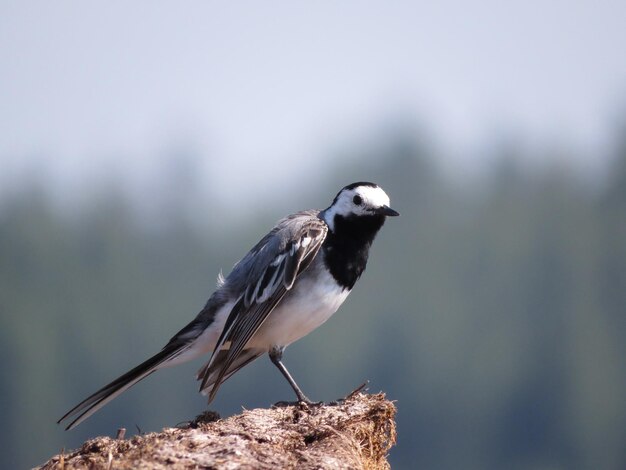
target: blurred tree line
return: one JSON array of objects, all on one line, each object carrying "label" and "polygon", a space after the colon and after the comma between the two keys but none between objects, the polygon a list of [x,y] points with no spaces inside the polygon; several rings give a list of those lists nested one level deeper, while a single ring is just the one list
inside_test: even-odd
[{"label": "blurred tree line", "polygon": [[[311,206],[325,207],[339,188],[355,180],[375,180],[385,188],[403,217],[389,221],[374,245],[369,269],[341,311],[319,330],[288,349],[286,362],[309,397],[328,400],[344,395],[369,378],[371,391],[384,390],[398,405],[399,443],[390,456],[394,468],[519,468],[618,469],[626,467],[626,187],[626,139],[618,148],[605,181],[591,181],[563,164],[531,173],[518,164],[524,156],[511,157],[504,151],[494,171],[473,186],[452,181],[438,168],[435,152],[420,146],[417,137],[402,132],[381,136],[376,144],[353,150],[324,180],[250,217],[234,218],[222,229],[218,204],[190,216],[179,189],[193,198],[182,170],[177,181],[167,181],[162,189],[176,194],[150,224],[136,214],[125,196],[112,193],[70,215],[55,209],[42,188],[29,188],[4,203],[0,212],[0,409],[2,413],[0,468],[21,468],[42,463],[48,456],[97,434],[113,435],[119,426],[145,433],[195,417],[206,406],[191,375],[201,362],[157,373],[125,394],[69,434],[54,423],[70,406],[158,350],[168,338],[194,316],[211,292],[220,267],[226,271],[282,214]],[[264,357],[228,381],[211,407],[223,415],[293,397],[289,388]]]}]

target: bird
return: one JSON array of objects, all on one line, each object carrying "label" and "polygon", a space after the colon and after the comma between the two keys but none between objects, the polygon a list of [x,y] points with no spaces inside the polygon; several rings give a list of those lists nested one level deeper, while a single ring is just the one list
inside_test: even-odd
[{"label": "bird", "polygon": [[313,331],[334,314],[347,297],[366,268],[371,245],[387,217],[400,215],[390,205],[390,198],[379,185],[369,182],[356,182],[343,187],[337,194],[328,208],[321,210],[306,210],[289,215],[281,220],[235,265],[228,276],[218,275],[217,287],[197,316],[170,339],[168,343],[156,354],[86,398],[61,417],[57,423],[70,421],[65,429],[69,431],[122,393],[159,369],[177,365],[210,353],[209,361],[197,372],[196,378],[200,381],[200,392],[208,396],[208,404],[213,401],[221,384],[243,367],[266,353],[293,389],[299,403],[310,405],[314,404],[302,391],[282,362],[283,352],[287,346]]}]

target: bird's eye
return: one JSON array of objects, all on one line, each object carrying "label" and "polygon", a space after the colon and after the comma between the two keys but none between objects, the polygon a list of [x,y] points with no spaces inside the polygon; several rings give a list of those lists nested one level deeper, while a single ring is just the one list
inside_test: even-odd
[{"label": "bird's eye", "polygon": [[361,205],[362,201],[362,199],[359,195],[355,195],[353,198],[353,203],[356,205]]}]

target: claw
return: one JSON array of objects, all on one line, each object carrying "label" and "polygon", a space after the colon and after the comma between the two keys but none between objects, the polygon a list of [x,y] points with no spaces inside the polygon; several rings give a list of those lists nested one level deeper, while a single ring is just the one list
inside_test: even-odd
[{"label": "claw", "polygon": [[313,402],[307,398],[306,400],[290,401],[280,401],[272,405],[272,408],[276,408],[292,406],[298,406],[302,408],[316,407],[324,405],[324,402],[320,401],[321,402]]},{"label": "claw", "polygon": [[369,385],[369,381],[366,381],[346,396],[346,397],[325,403],[324,401],[314,402],[309,399],[303,395],[302,400],[292,401],[279,401],[272,405],[272,408],[278,408],[292,406],[298,406],[302,408],[306,408],[322,406],[338,406],[342,404],[364,390],[366,390],[368,385]]}]

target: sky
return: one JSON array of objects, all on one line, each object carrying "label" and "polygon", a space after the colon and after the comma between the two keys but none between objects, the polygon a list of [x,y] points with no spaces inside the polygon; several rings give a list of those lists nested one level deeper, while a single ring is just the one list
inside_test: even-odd
[{"label": "sky", "polygon": [[488,146],[502,136],[520,136],[532,147],[568,145],[580,156],[579,166],[593,168],[604,155],[626,106],[626,3],[618,1],[443,1],[435,2],[354,0],[302,2],[128,1],[0,1],[0,187],[14,188],[36,178],[49,179],[59,192],[73,195],[110,176],[139,187],[162,170],[164,154],[177,148],[200,156],[198,179],[223,190],[243,183],[267,191],[267,182],[282,184],[304,174],[323,175],[336,148],[365,136],[388,121],[408,118],[431,136],[447,160],[446,165],[461,174],[489,163]]}]

